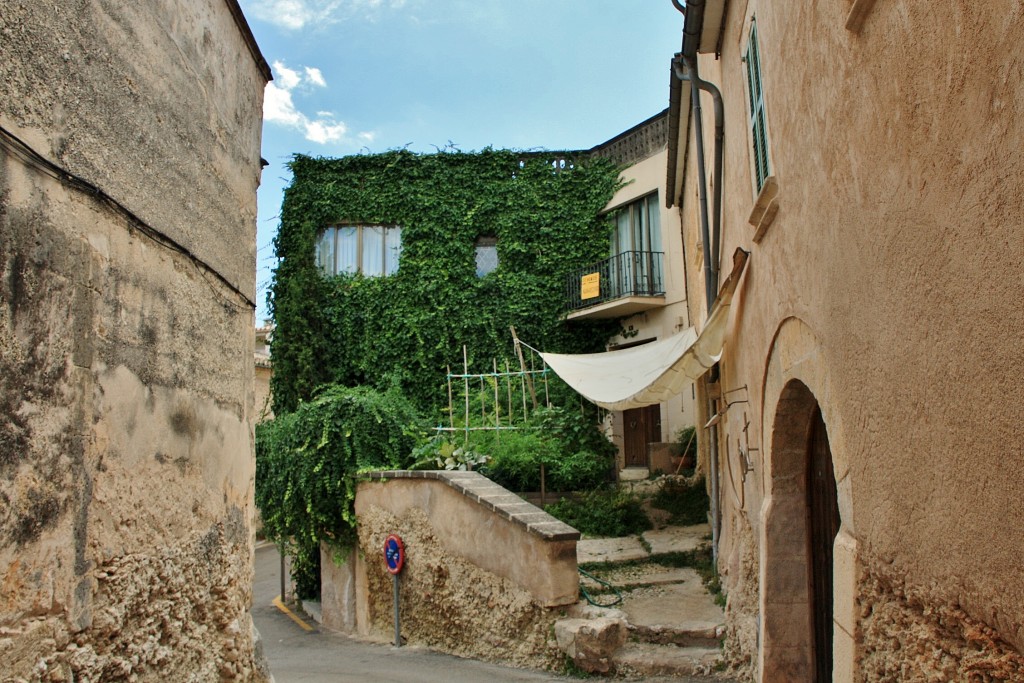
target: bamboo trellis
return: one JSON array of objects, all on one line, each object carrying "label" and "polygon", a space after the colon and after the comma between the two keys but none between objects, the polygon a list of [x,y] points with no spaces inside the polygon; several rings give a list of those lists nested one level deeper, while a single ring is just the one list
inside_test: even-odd
[{"label": "bamboo trellis", "polygon": [[[537,409],[535,381],[544,384],[544,404],[550,407],[548,383],[551,371],[544,362],[539,370],[532,361],[528,369],[520,351],[520,370],[512,370],[507,359],[503,362],[504,370],[499,370],[498,359],[492,359],[490,372],[470,373],[467,348],[463,346],[463,368],[461,373],[453,372],[449,364],[446,376],[448,399],[448,425],[441,424],[433,429],[438,433],[463,433],[464,441],[468,443],[470,432],[512,430],[519,429],[521,424],[529,419],[531,408]],[[456,403],[462,407],[462,425],[456,424]],[[479,413],[470,409],[474,393],[479,401]],[[531,397],[528,403],[528,393]]]}]

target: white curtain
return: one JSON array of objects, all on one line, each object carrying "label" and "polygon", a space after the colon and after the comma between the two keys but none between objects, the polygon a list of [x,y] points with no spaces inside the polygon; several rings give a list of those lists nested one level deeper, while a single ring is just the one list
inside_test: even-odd
[{"label": "white curtain", "polygon": [[378,276],[383,274],[384,240],[384,226],[363,226],[362,231],[362,273],[367,276]]},{"label": "white curtain", "polygon": [[358,271],[358,237],[357,228],[350,226],[346,226],[337,228],[337,273],[351,273]]},{"label": "white curtain", "polygon": [[384,263],[385,275],[390,275],[397,272],[402,248],[400,227],[391,227],[386,230],[385,237],[386,241],[385,264]]}]

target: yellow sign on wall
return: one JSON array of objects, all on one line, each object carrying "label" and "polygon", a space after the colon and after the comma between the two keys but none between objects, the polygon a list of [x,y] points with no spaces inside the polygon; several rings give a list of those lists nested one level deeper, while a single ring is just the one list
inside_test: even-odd
[{"label": "yellow sign on wall", "polygon": [[595,298],[600,296],[600,273],[593,273],[582,276],[581,281],[581,299],[586,300],[586,299]]}]

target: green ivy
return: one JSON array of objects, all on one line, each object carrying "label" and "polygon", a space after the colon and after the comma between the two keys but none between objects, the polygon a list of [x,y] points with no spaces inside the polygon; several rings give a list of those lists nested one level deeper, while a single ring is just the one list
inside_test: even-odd
[{"label": "green ivy", "polygon": [[[277,327],[272,343],[274,412],[280,416],[294,411],[324,384],[387,386],[397,384],[422,411],[436,415],[447,402],[445,379],[448,365],[461,372],[462,346],[467,345],[471,368],[490,368],[491,359],[514,359],[509,329],[513,325],[522,339],[539,348],[561,353],[599,352],[619,327],[614,321],[565,322],[567,274],[607,257],[612,226],[600,213],[619,185],[617,169],[609,161],[578,155],[563,171],[552,168],[553,155],[488,149],[475,153],[452,152],[424,155],[403,151],[329,159],[296,155],[290,164],[294,179],[285,192],[279,233],[275,241],[278,262],[268,302]],[[341,222],[401,225],[403,249],[398,272],[390,277],[322,276],[314,262],[315,242],[324,227]],[[478,236],[496,236],[500,267],[482,279],[475,275],[475,244]]]},{"label": "green ivy", "polygon": [[[256,476],[255,499],[262,516],[264,534],[296,557],[299,577],[315,573],[320,541],[326,541],[337,546],[346,546],[354,539],[355,529],[354,499],[358,473],[365,470],[402,468],[409,464],[413,448],[424,436],[417,412],[397,390],[381,392],[366,387],[350,388],[331,386],[293,412],[259,424],[256,429]],[[300,587],[307,597],[318,585]]]}]

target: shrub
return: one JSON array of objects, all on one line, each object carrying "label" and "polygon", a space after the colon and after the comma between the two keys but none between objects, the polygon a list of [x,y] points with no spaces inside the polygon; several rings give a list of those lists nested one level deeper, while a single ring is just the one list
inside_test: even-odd
[{"label": "shrub", "polygon": [[513,491],[532,491],[540,489],[540,468],[543,463],[548,471],[560,458],[559,444],[553,439],[537,432],[521,430],[521,431],[488,432],[486,437],[478,437],[483,443],[476,448],[488,454],[491,458],[480,471],[497,483]]},{"label": "shrub", "polygon": [[316,573],[320,541],[326,541],[338,546],[346,546],[354,540],[356,519],[353,508],[358,473],[365,470],[399,468],[409,464],[413,447],[422,436],[418,417],[411,405],[396,389],[381,392],[365,387],[329,386],[310,402],[300,404],[296,411],[258,425],[256,431],[256,503],[260,510],[266,535],[296,557],[296,576],[302,597],[308,597],[319,588]]},{"label": "shrub", "polygon": [[550,514],[589,536],[618,537],[638,534],[651,528],[651,523],[641,506],[641,501],[634,495],[611,488],[601,488],[585,493],[577,499],[564,498],[557,503],[546,506],[546,511]]},{"label": "shrub", "polygon": [[680,525],[693,525],[707,522],[707,518],[710,502],[706,490],[703,477],[687,479],[682,477],[666,477],[657,493],[652,497],[651,506],[667,511],[671,514],[670,523]]},{"label": "shrub", "polygon": [[606,455],[599,455],[591,451],[582,450],[561,459],[549,470],[549,481],[548,488],[557,491],[578,491],[592,489],[606,482],[609,476],[613,462],[613,458]]}]

